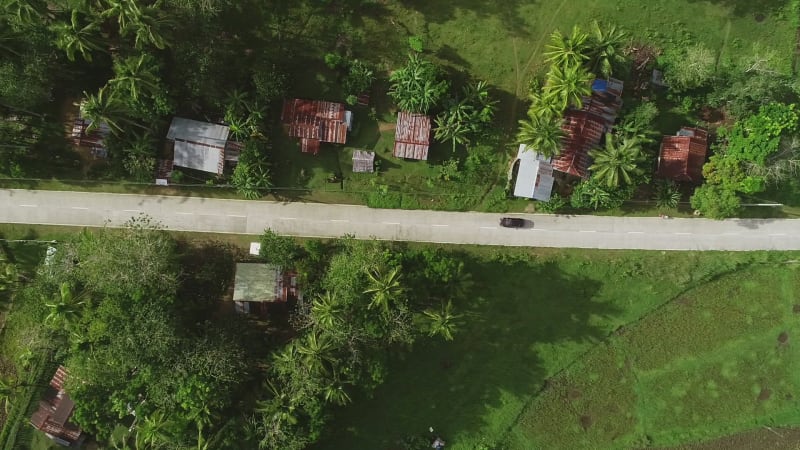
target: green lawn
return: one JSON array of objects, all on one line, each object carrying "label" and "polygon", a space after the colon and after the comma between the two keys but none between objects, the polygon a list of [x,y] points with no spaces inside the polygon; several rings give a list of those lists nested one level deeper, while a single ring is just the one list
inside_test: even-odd
[{"label": "green lawn", "polygon": [[[800,287],[800,274],[795,263],[783,263],[798,257],[797,253],[668,253],[664,252],[480,250],[481,254],[465,253],[474,284],[468,303],[456,305],[467,315],[455,342],[421,346],[393,360],[387,381],[371,398],[357,398],[352,406],[341,410],[319,448],[403,448],[396,443],[407,436],[425,436],[430,425],[447,438],[450,449],[494,448],[495,443],[510,449],[595,448],[623,448],[650,443],[664,445],[717,436],[766,424],[800,424],[789,395],[800,396],[800,378],[796,374],[796,349],[776,345],[782,329],[791,336],[800,331],[792,312],[793,296]],[[758,401],[762,388],[771,390],[770,399]]]}]

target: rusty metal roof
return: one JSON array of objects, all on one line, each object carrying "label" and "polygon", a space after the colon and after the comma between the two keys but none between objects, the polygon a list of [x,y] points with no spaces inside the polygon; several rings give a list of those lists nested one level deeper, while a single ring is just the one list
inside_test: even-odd
[{"label": "rusty metal roof", "polygon": [[301,151],[316,154],[319,149],[319,143],[324,142],[344,144],[346,142],[348,127],[345,106],[339,103],[318,100],[288,99],[284,101],[281,118],[289,136],[301,139]]},{"label": "rusty metal roof", "polygon": [[589,176],[588,169],[592,161],[587,152],[600,145],[603,135],[612,129],[622,105],[621,95],[623,86],[621,81],[614,79],[594,81],[592,94],[583,99],[583,104],[580,110],[570,109],[565,112],[562,127],[564,134],[560,154],[553,158],[552,166],[554,170],[585,178]]},{"label": "rusty metal roof", "polygon": [[374,163],[375,153],[363,150],[354,150],[352,159],[353,165],[353,172],[370,172],[370,173],[374,171]]},{"label": "rusty metal roof", "polygon": [[406,158],[420,160],[427,160],[430,141],[431,121],[429,116],[401,111],[398,115],[393,156],[400,158]]},{"label": "rusty metal roof", "polygon": [[704,129],[683,127],[676,136],[665,136],[662,140],[659,154],[657,174],[660,177],[674,180],[698,183],[702,182],[702,168],[705,162],[708,147],[707,140],[707,133]]}]

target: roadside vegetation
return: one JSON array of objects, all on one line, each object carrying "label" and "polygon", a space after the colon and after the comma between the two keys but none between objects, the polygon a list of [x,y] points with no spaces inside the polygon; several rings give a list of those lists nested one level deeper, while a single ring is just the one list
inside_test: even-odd
[{"label": "roadside vegetation", "polygon": [[[20,421],[16,432],[8,419],[3,426],[3,442],[31,442],[36,434],[25,423],[57,363],[66,363],[76,378],[71,393],[79,406],[77,418],[102,444],[188,447],[239,448],[242,441],[273,448],[344,448],[379,445],[399,449],[418,449],[431,439],[430,426],[454,448],[622,448],[673,445],[704,440],[765,425],[773,427],[797,425],[793,399],[798,389],[790,341],[796,330],[796,252],[706,253],[518,249],[363,242],[348,240],[292,240],[267,232],[262,238],[262,261],[297,267],[307,301],[262,319],[234,315],[227,299],[234,262],[251,259],[241,249],[249,239],[169,234],[139,223],[140,229],[85,231],[79,235],[51,228],[4,227],[6,238],[59,239],[57,259],[37,269],[48,243],[10,243],[7,250],[23,273],[1,342],[9,415]],[[48,281],[71,273],[63,270],[65,254],[85,262],[71,285]],[[120,272],[111,285],[98,269]],[[146,349],[172,345],[170,352],[152,354]],[[114,372],[91,361],[115,361]],[[115,318],[131,325],[99,326]],[[118,302],[135,302],[123,314]]]},{"label": "roadside vegetation", "polygon": [[[167,124],[173,115],[226,123],[231,129],[231,138],[245,147],[238,168],[218,177],[187,170],[177,170],[166,193],[193,195],[219,191],[217,195],[369,204],[378,207],[500,211],[595,211],[618,214],[690,213],[693,185],[675,187],[680,196],[676,209],[663,202],[652,176],[661,134],[673,134],[683,125],[731,130],[770,105],[791,105],[796,99],[792,57],[798,13],[795,2],[773,2],[756,9],[739,2],[699,4],[682,0],[658,0],[643,10],[636,1],[574,5],[555,0],[536,3],[522,1],[488,7],[468,1],[440,5],[415,2],[352,0],[280,4],[167,0],[163,2],[10,2],[0,18],[5,26],[2,104],[4,144],[0,175],[24,181],[4,180],[4,186],[149,191],[157,158],[164,157],[163,144]],[[559,140],[556,114],[524,120],[525,128],[517,129],[531,98],[547,98],[543,106],[533,101],[528,112],[575,105],[591,76],[622,78],[626,105],[615,136],[595,151],[597,180],[568,180],[557,187],[558,196],[548,205],[508,197],[509,167],[518,139],[546,148]],[[780,133],[780,142],[761,163],[738,155],[736,164],[746,175],[729,174],[730,181],[710,183],[699,191],[691,207],[708,216],[793,214],[795,202],[793,127],[790,123]],[[318,156],[304,155],[277,125],[281,101],[287,96],[338,101],[351,105],[356,120],[346,145],[326,147]],[[428,162],[401,161],[391,156],[397,109],[425,111],[434,118],[434,138]],[[108,123],[108,158],[95,158],[64,139],[80,102],[85,116]],[[356,148],[376,151],[376,174],[350,173],[351,155]],[[738,204],[768,202],[774,199],[788,204],[784,210],[739,211]],[[735,134],[720,132],[713,149],[722,156]],[[648,83],[653,68],[661,70],[670,89],[660,89]],[[463,30],[480,30],[477,38],[467,38]],[[369,97],[365,106],[357,101],[362,93]],[[121,181],[146,183],[117,185]]]}]

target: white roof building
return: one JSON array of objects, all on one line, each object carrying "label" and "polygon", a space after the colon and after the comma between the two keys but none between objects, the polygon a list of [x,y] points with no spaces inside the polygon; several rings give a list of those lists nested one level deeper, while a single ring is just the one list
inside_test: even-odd
[{"label": "white roof building", "polygon": [[544,157],[531,149],[528,149],[524,144],[520,144],[517,157],[519,167],[515,183],[514,196],[533,199],[543,201],[549,201],[550,199],[554,182],[553,173],[553,168],[551,164],[551,158]]},{"label": "white roof building", "polygon": [[174,165],[217,174],[223,174],[225,155],[225,148],[229,133],[229,126],[197,121],[178,117],[174,117],[167,134],[167,139],[174,141]]}]

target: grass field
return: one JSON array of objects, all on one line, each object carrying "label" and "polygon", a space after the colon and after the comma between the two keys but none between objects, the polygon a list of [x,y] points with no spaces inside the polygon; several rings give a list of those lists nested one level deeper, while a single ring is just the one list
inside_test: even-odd
[{"label": "grass field", "polygon": [[792,261],[798,254],[737,253],[569,252],[508,252],[466,256],[475,283],[470,301],[458,306],[468,314],[455,341],[417,348],[393,362],[388,380],[370,399],[358,398],[353,406],[342,410],[319,448],[404,448],[396,443],[408,436],[424,436],[431,425],[448,440],[448,449],[494,448],[523,449],[569,448],[573,449],[622,448],[650,445],[668,445],[709,438],[770,424],[800,424],[793,396],[800,394],[796,349],[778,342],[779,333],[800,333],[792,307],[800,282],[800,272]]}]

